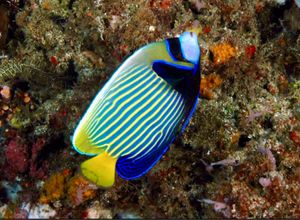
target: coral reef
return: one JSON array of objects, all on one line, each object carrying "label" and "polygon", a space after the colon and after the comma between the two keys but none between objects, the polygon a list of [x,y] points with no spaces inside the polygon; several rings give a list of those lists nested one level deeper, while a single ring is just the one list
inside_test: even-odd
[{"label": "coral reef", "polygon": [[91,206],[83,213],[87,215],[85,217],[83,214],[84,220],[85,218],[90,219],[110,219],[112,218],[112,214],[110,210],[106,209],[103,209],[100,205],[99,201],[96,201],[91,204]]},{"label": "coral reef", "polygon": [[[63,0],[0,0],[0,176],[0,218],[300,218],[300,121],[300,4],[298,0],[244,0],[223,1],[219,0],[131,0],[127,1],[89,0],[85,1]],[[200,32],[199,39],[202,54],[201,65],[202,79],[200,87],[200,98],[194,115],[188,127],[158,164],[146,175],[136,180],[126,181],[117,177],[115,186],[109,189],[99,189],[79,175],[78,166],[87,156],[80,155],[71,148],[70,138],[76,124],[92,99],[122,60],[136,49],[145,44],[174,36],[192,28]]]},{"label": "coral reef", "polygon": [[40,202],[42,203],[46,203],[58,201],[59,199],[63,198],[65,192],[64,191],[66,178],[68,173],[68,170],[66,170],[66,171],[54,174],[44,183],[43,188],[43,192],[39,199]]},{"label": "coral reef", "polygon": [[95,190],[97,189],[97,186],[91,183],[90,183],[81,176],[79,175],[72,177],[72,179],[68,182],[67,197],[70,202],[71,202],[72,206],[77,206],[86,201],[96,196]]},{"label": "coral reef", "polygon": [[38,204],[33,206],[30,204],[23,204],[21,210],[17,211],[18,212],[14,214],[14,218],[20,218],[24,217],[30,219],[35,219],[40,218],[38,219],[53,218],[57,214],[55,210],[51,208],[48,204]]}]

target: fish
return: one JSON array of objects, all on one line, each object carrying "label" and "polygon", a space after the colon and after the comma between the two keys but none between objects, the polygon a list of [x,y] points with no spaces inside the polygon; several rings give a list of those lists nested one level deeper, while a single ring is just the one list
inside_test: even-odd
[{"label": "fish", "polygon": [[146,174],[160,159],[166,153],[174,139],[184,131],[194,112],[198,101],[201,77],[200,72],[200,63],[201,53],[197,33],[190,31],[185,31],[179,36],[150,43],[140,48],[130,55],[115,71],[110,78],[96,95],[78,123],[71,139],[73,147],[78,153],[93,157],[81,163],[80,167],[83,176],[98,186],[105,188],[113,186],[116,174],[126,180],[136,179]]}]

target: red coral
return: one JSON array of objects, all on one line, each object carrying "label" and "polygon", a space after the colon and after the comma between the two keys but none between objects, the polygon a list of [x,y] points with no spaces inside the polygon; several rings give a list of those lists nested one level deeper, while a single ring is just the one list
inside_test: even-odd
[{"label": "red coral", "polygon": [[29,213],[24,209],[17,208],[15,211],[14,216],[15,219],[28,219],[28,217]]},{"label": "red coral", "polygon": [[29,147],[21,137],[17,135],[9,141],[5,150],[6,163],[5,165],[6,169],[4,171],[6,179],[12,180],[19,174],[23,174],[27,171],[31,177],[38,178],[42,179],[46,177],[49,165],[48,161],[40,161],[39,156],[46,143],[45,138],[39,138],[32,144],[31,153]]},{"label": "red coral", "polygon": [[28,169],[29,165],[29,160],[28,147],[21,138],[17,136],[17,137],[9,141],[9,142],[5,150],[6,161],[13,172],[18,173],[23,173]]},{"label": "red coral", "polygon": [[160,7],[164,10],[168,10],[169,9],[171,5],[171,1],[169,0],[162,0],[160,4]]},{"label": "red coral", "polygon": [[265,196],[267,198],[271,205],[275,205],[278,201],[282,200],[282,197],[285,192],[284,186],[285,187],[283,182],[280,177],[276,176],[275,176],[271,182],[270,186],[268,188],[267,192]]},{"label": "red coral", "polygon": [[300,131],[293,131],[289,133],[289,136],[292,141],[293,141],[296,146],[300,146]]},{"label": "red coral", "polygon": [[44,146],[46,142],[45,140],[46,139],[40,138],[33,144],[32,149],[32,153],[31,151],[32,155],[32,161],[35,161],[37,158],[38,154],[42,149]]},{"label": "red coral", "polygon": [[211,27],[207,26],[206,25],[203,29],[203,33],[207,34],[211,32]]},{"label": "red coral", "polygon": [[48,172],[47,172],[49,168],[49,165],[47,161],[46,161],[41,164],[43,165],[39,165],[37,164],[32,162],[30,166],[29,176],[30,175],[32,177],[40,179],[46,179],[47,177]]},{"label": "red coral", "polygon": [[254,57],[256,51],[256,47],[253,45],[249,45],[251,46],[246,47],[245,52],[246,56],[250,59]]},{"label": "red coral", "polygon": [[50,57],[50,60],[53,65],[56,66],[59,64],[58,58],[57,57],[53,55],[53,56]]},{"label": "red coral", "polygon": [[46,143],[46,141],[44,138],[40,138],[33,144],[31,152],[32,158],[31,156],[29,175],[32,177],[43,179],[47,177],[47,172],[49,165],[47,161],[38,161],[38,156],[44,147]]}]

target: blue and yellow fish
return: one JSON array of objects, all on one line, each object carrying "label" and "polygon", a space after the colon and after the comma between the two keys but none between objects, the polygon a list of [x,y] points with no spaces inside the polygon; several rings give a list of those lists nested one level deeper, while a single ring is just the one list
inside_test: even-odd
[{"label": "blue and yellow fish", "polygon": [[102,187],[110,187],[115,182],[115,169],[119,176],[125,179],[135,179],[145,174],[152,168],[168,149],[175,137],[185,129],[195,109],[198,100],[200,81],[200,59],[201,55],[196,32],[185,32],[178,37],[149,44],[139,49],[126,59],[96,96],[83,116],[75,130],[72,140],[73,147],[80,153],[93,157],[81,164],[81,171],[86,178]]}]

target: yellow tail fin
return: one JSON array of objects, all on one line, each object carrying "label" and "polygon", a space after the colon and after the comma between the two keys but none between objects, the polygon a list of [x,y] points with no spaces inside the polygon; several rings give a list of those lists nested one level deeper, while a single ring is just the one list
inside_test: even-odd
[{"label": "yellow tail fin", "polygon": [[115,176],[115,170],[117,158],[113,158],[106,152],[104,152],[86,161],[81,164],[81,170],[84,176],[89,180],[102,187],[109,187],[113,185],[114,184]]}]

